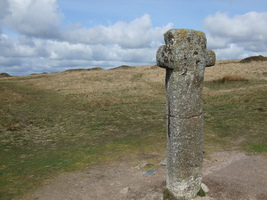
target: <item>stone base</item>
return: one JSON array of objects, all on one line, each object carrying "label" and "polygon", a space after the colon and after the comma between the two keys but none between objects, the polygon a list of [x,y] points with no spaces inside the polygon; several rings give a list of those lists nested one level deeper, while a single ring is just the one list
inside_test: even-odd
[{"label": "stone base", "polygon": [[168,188],[164,189],[163,194],[163,200],[179,200],[175,197],[174,196],[174,195],[170,193],[168,189],[166,189]]},{"label": "stone base", "polygon": [[[163,195],[163,200],[188,200],[184,197],[176,198],[167,188],[165,190],[164,188]],[[202,189],[202,186],[201,188],[197,195],[201,197],[205,197],[206,195],[205,191]]]}]

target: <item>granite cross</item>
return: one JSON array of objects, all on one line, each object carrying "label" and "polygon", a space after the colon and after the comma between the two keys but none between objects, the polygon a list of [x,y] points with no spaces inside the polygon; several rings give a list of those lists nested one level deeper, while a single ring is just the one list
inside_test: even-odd
[{"label": "granite cross", "polygon": [[164,37],[166,45],[161,46],[157,52],[157,65],[166,69],[166,84],[167,140],[167,182],[166,180],[167,191],[174,197],[178,199],[190,199],[194,198],[201,188],[202,174],[203,148],[203,125],[204,127],[202,104],[202,92],[205,67],[214,66],[216,57],[215,53],[211,50],[206,49],[206,37],[203,32],[187,29],[171,29],[164,34]]}]

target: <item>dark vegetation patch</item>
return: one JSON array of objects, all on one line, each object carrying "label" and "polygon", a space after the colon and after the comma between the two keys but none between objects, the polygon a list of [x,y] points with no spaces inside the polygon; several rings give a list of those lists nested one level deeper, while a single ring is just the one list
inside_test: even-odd
[{"label": "dark vegetation patch", "polygon": [[241,61],[231,60],[225,60],[227,61],[222,61],[217,63],[216,61],[216,64],[221,65],[226,65],[232,63],[238,63]]},{"label": "dark vegetation patch", "polygon": [[73,72],[88,71],[96,71],[103,70],[105,69],[98,67],[94,67],[96,68],[82,69],[84,68],[74,69],[70,69],[63,71],[66,72]]},{"label": "dark vegetation patch", "polygon": [[120,66],[119,66],[115,68],[111,68],[110,70],[123,69],[131,69],[134,67],[127,65],[122,65]]},{"label": "dark vegetation patch", "polygon": [[158,69],[160,67],[158,65],[154,65],[149,68],[151,69]]},{"label": "dark vegetation patch", "polygon": [[45,75],[50,73],[47,72],[44,72],[40,73],[35,73],[29,74],[33,76],[38,75]]},{"label": "dark vegetation patch", "polygon": [[225,76],[219,79],[212,81],[215,83],[223,83],[221,84],[232,82],[248,82],[249,80],[243,77],[237,76],[233,76],[227,75],[229,76]]},{"label": "dark vegetation patch", "polygon": [[12,76],[7,73],[0,73],[0,78],[10,77]]},{"label": "dark vegetation patch", "polygon": [[242,63],[248,63],[254,61],[267,61],[267,57],[260,55],[258,56],[253,56],[245,58],[240,61]]}]

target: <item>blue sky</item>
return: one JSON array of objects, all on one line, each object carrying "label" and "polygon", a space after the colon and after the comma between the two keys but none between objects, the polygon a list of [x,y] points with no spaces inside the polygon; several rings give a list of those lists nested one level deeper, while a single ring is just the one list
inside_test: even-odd
[{"label": "blue sky", "polygon": [[25,75],[33,73],[56,72],[72,68],[82,68],[101,67],[106,69],[124,65],[136,66],[155,63],[156,52],[159,46],[163,44],[163,33],[172,28],[186,28],[198,30],[205,32],[208,40],[208,47],[216,52],[218,60],[231,59],[239,59],[254,55],[262,55],[267,56],[267,0],[261,0],[143,0],[115,0],[111,1],[105,0],[0,0],[0,73],[4,72],[14,75]]}]

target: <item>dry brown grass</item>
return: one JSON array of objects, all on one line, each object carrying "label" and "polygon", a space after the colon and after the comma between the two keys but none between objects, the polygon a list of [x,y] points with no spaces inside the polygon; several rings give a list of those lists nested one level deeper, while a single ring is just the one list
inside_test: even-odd
[{"label": "dry brown grass", "polygon": [[[128,69],[120,68],[116,68],[116,70],[75,70],[66,72],[46,74],[33,75],[30,81],[27,76],[23,77],[11,77],[14,79],[27,80],[28,83],[43,88],[55,90],[62,93],[71,94],[81,94],[85,93],[92,96],[101,95],[101,93],[109,91],[114,92],[122,91],[126,89],[134,90],[137,89],[145,89],[145,93],[151,93],[151,84],[164,84],[165,74],[165,70],[154,65],[147,66],[139,66]],[[254,79],[266,79],[266,76],[262,75],[267,71],[267,61],[247,63],[240,63],[240,60],[230,60],[217,61],[215,66],[206,68],[205,71],[205,81],[211,81],[221,79],[224,77],[237,77],[249,80]]]},{"label": "dry brown grass", "polygon": [[221,61],[216,61],[216,62],[215,66],[206,68],[205,73],[205,81],[209,81],[216,80],[220,79],[226,76],[237,76],[242,77],[249,80],[254,79],[265,79],[266,81],[266,77],[263,76],[263,73],[267,71],[267,61],[258,62],[246,63],[240,63],[240,60],[230,60],[226,61],[225,60]]},{"label": "dry brown grass", "polygon": [[[153,95],[158,92],[164,92],[164,84],[165,70],[157,67],[149,66],[141,66],[128,69],[118,68],[114,70],[80,71],[76,71],[46,74],[37,75],[31,76],[30,80],[29,76],[21,77],[13,77],[13,78],[31,85],[46,89],[50,89],[66,95],[72,95],[76,98],[86,98],[94,101],[103,97],[113,99],[115,102],[119,99],[125,103],[128,101],[136,101],[135,97],[139,96],[148,97]],[[128,99],[120,99],[127,93]]]},{"label": "dry brown grass", "polygon": [[[135,103],[141,101],[140,96],[143,99],[153,97],[157,94],[159,99],[164,101],[165,95],[165,71],[166,70],[154,65],[148,65],[150,66],[127,67],[126,69],[123,67],[119,67],[114,70],[72,70],[66,72],[31,75],[22,77],[11,77],[9,78],[24,82],[31,86],[35,86],[39,88],[52,90],[64,95],[79,99],[84,99],[90,103],[87,104],[98,106],[117,104],[121,103],[122,104]],[[240,63],[240,60],[226,60],[222,61],[217,61],[215,65],[216,66],[205,68],[205,82],[214,81],[220,82],[234,81],[263,80],[267,80],[267,77],[263,75],[267,70],[267,61],[247,63]],[[233,91],[233,89],[225,88],[221,88],[220,90],[212,91],[205,87],[204,88],[204,95],[215,95]],[[242,87],[237,90],[246,90],[246,88]],[[254,87],[262,87],[258,85]]]},{"label": "dry brown grass", "polygon": [[[11,77],[9,78],[24,82],[31,86],[35,86],[39,88],[52,90],[64,95],[70,96],[77,99],[83,99],[87,101],[89,105],[98,106],[100,107],[104,105],[137,103],[143,99],[153,97],[157,94],[159,99],[164,101],[165,95],[165,69],[159,67],[155,65],[148,65],[150,66],[127,67],[119,67],[114,70],[71,70],[66,72],[31,75],[22,77]],[[267,70],[267,61],[247,63],[240,63],[240,60],[226,60],[222,61],[217,61],[215,66],[206,68],[204,82],[214,81],[217,82],[257,80],[267,80],[267,77],[263,75]],[[220,90],[210,90],[206,87],[204,87],[204,95],[215,95],[233,91],[233,88],[220,88]],[[262,84],[255,86],[248,85],[247,87],[262,87]],[[237,90],[246,90],[247,88],[242,87]]]}]

